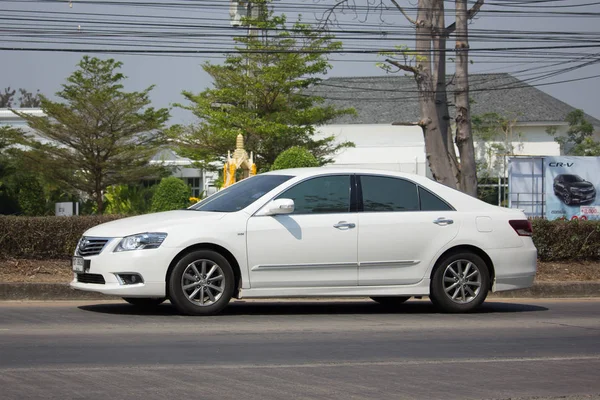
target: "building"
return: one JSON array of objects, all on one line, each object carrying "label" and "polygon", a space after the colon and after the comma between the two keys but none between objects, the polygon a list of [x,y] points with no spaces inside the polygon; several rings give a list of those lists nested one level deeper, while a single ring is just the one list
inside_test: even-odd
[{"label": "building", "polygon": [[[416,123],[420,119],[417,88],[413,76],[387,75],[374,77],[328,78],[308,92],[325,98],[327,104],[342,108],[356,108],[357,116],[343,116],[318,129],[319,136],[335,135],[339,142],[349,140],[355,143],[356,147],[343,150],[334,159],[336,165],[390,169],[427,175],[423,137],[421,128],[417,126],[391,125]],[[495,141],[484,143],[480,141],[475,143],[478,158],[483,159],[491,145],[506,142],[514,155],[540,156],[561,155],[562,150],[557,142],[546,131],[551,128],[556,130],[555,136],[565,135],[568,127],[564,117],[575,108],[506,73],[470,75],[470,95],[472,102],[471,116],[496,113],[512,121],[512,128],[505,139],[499,138]],[[506,177],[507,169],[503,160],[494,156],[490,163],[496,165],[492,171],[495,176]],[[586,114],[586,119],[596,127],[595,138],[600,141],[600,120]]]}]

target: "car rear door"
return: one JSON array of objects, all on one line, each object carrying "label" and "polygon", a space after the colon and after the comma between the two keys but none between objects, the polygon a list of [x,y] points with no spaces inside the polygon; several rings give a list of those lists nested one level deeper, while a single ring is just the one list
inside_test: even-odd
[{"label": "car rear door", "polygon": [[359,192],[362,196],[358,206],[360,210],[358,220],[359,226],[358,241],[359,285],[402,285],[414,284],[422,280],[432,260],[439,250],[457,235],[461,222],[458,212],[436,195],[408,180],[389,176],[361,175],[359,179]]}]

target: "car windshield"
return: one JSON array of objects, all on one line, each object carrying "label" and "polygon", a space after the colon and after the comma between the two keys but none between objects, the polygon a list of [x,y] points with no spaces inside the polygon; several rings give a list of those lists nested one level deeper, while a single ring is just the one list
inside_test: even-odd
[{"label": "car windshield", "polygon": [[580,177],[577,175],[564,175],[564,181],[567,182],[573,183],[576,182],[583,182],[584,180]]},{"label": "car windshield", "polygon": [[190,210],[220,212],[234,212],[245,208],[271,190],[292,178],[292,176],[282,175],[261,175],[245,179],[233,185],[214,194],[189,208]]}]

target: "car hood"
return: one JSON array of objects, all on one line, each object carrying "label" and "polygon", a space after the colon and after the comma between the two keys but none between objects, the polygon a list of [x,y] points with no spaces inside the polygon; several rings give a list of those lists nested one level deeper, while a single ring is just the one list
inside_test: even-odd
[{"label": "car hood", "polygon": [[175,226],[199,224],[204,224],[219,220],[224,217],[227,213],[211,212],[206,212],[190,210],[176,210],[170,211],[143,215],[125,218],[101,224],[90,229],[84,233],[85,236],[100,237],[122,237],[139,233],[150,232],[167,232]]}]

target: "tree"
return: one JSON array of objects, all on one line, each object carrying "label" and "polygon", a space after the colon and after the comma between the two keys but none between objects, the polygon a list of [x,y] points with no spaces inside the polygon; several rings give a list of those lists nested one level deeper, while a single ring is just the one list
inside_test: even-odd
[{"label": "tree", "polygon": [[37,90],[35,94],[27,91],[27,90],[21,88],[19,91],[20,95],[19,100],[20,104],[20,108],[38,108],[41,106],[41,102],[39,90]]},{"label": "tree", "polygon": [[[585,119],[585,113],[580,109],[576,109],[567,114],[564,121],[568,123],[568,128],[565,136],[556,137],[555,141],[560,144],[561,148],[565,154],[576,156],[600,156],[600,143],[593,138],[594,128],[592,124]],[[556,127],[549,127],[546,132],[554,136],[557,130]]]},{"label": "tree", "polygon": [[[20,88],[19,91],[20,95],[19,100],[19,108],[38,108],[41,104],[41,100],[39,96],[39,89],[35,94],[27,91],[27,90]],[[0,108],[13,108],[13,102],[16,92],[9,87],[4,89],[4,93],[0,93]]]},{"label": "tree", "polygon": [[173,210],[187,208],[190,204],[191,189],[181,179],[174,177],[168,177],[162,179],[157,188],[152,198],[151,211],[156,212]]},{"label": "tree", "polygon": [[322,98],[303,94],[302,90],[320,81],[318,75],[326,74],[330,66],[324,53],[339,50],[341,44],[330,35],[312,29],[306,24],[297,21],[291,29],[286,29],[286,16],[275,16],[266,8],[267,2],[263,1],[252,3],[261,8],[258,17],[244,20],[253,34],[235,39],[237,53],[227,55],[223,65],[205,63],[202,68],[214,79],[214,87],[197,94],[186,91],[182,94],[192,104],[181,107],[191,111],[201,120],[196,126],[174,129],[172,136],[178,145],[178,152],[205,164],[215,161],[224,161],[228,151],[233,149],[238,134],[243,134],[246,150],[254,153],[256,163],[261,171],[268,170],[281,152],[293,146],[300,146],[308,149],[322,165],[330,161],[330,155],[339,149],[352,145],[348,143],[335,144],[334,137],[314,139],[315,128],[341,115],[353,113],[353,109],[337,109],[332,106],[325,106]]},{"label": "tree", "polygon": [[[390,72],[408,72],[414,76],[419,94],[420,120],[417,124],[423,128],[427,160],[434,178],[445,185],[459,189],[473,196],[477,195],[476,165],[471,127],[468,82],[468,22],[476,15],[483,4],[484,0],[477,0],[469,10],[466,6],[466,0],[455,0],[455,22],[446,27],[445,18],[444,0],[418,0],[416,20],[412,18],[396,0],[389,0],[395,9],[399,10],[415,29],[416,46],[414,50],[403,50],[398,54],[387,54],[386,69]],[[447,41],[453,33],[456,38],[456,73],[455,77],[456,133],[451,133],[446,78],[446,63]],[[347,0],[334,0],[335,4],[329,11],[324,20],[326,24],[330,16],[338,9],[356,7]],[[386,0],[377,0],[377,4],[370,3],[371,9],[388,10]],[[457,158],[453,143],[456,143],[459,153]]]},{"label": "tree", "polygon": [[272,170],[276,170],[292,168],[315,167],[319,167],[319,162],[307,149],[296,146],[282,152],[275,160],[272,167]]},{"label": "tree", "polygon": [[16,91],[11,89],[10,87],[4,89],[4,93],[0,93],[0,108],[8,108],[12,107],[12,102]]},{"label": "tree", "polygon": [[78,69],[70,76],[57,94],[64,102],[54,102],[40,94],[41,107],[46,116],[40,117],[13,111],[27,122],[46,143],[39,141],[33,137],[26,137],[23,143],[32,149],[26,153],[31,168],[69,188],[86,194],[95,201],[98,214],[103,212],[103,192],[110,185],[133,183],[145,178],[154,178],[162,171],[162,167],[149,163],[163,143],[161,131],[169,117],[168,110],[147,107],[150,103],[149,96],[152,86],[140,92],[124,92],[122,82],[125,78],[118,70],[123,64],[112,59],[104,60],[85,56],[78,65]]}]

